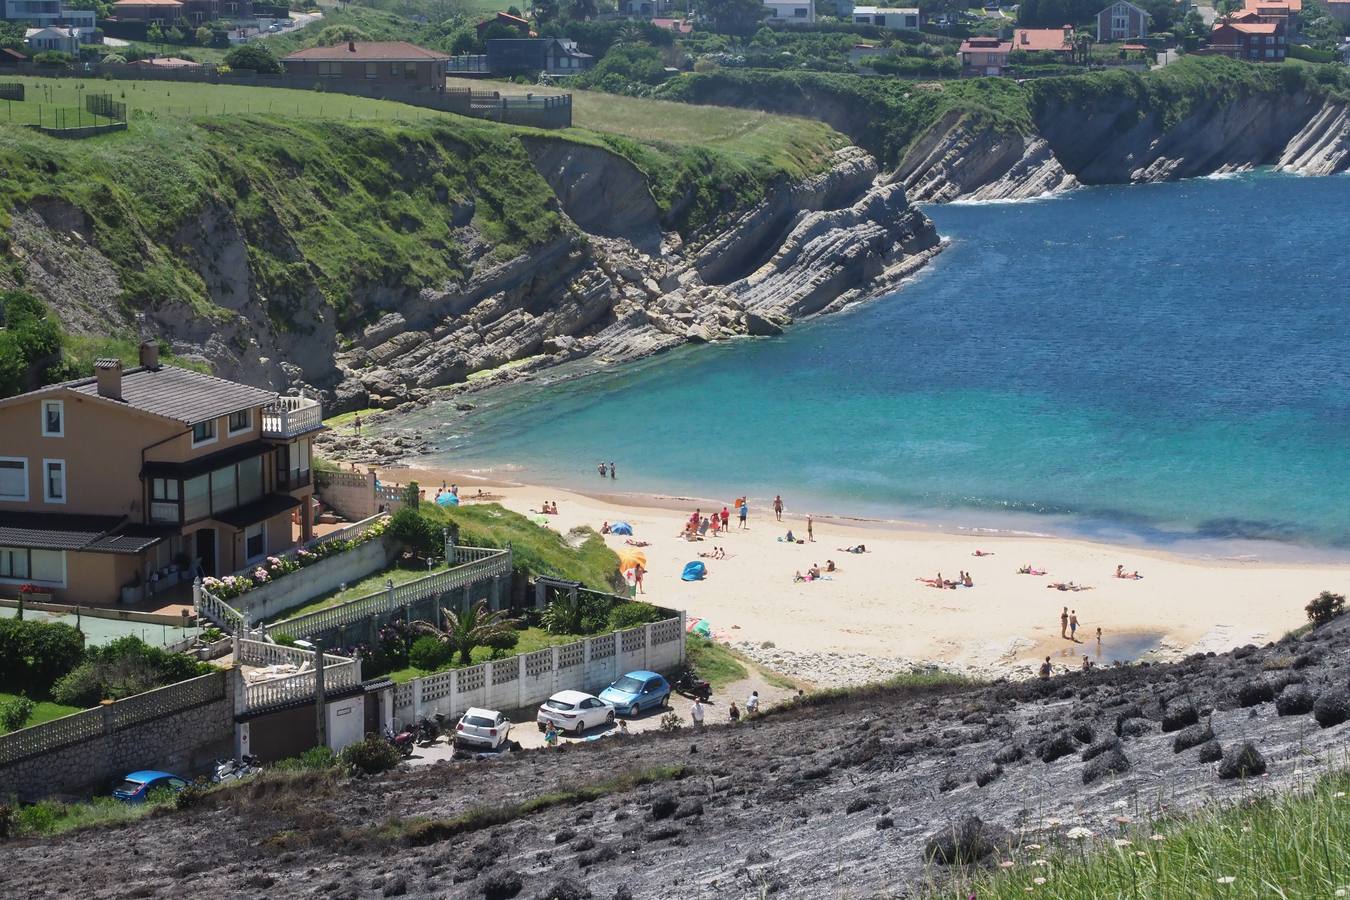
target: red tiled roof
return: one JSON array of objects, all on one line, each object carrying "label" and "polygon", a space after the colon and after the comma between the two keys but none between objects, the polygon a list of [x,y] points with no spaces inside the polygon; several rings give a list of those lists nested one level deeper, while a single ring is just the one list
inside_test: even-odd
[{"label": "red tiled roof", "polygon": [[[1228,26],[1240,32],[1248,34],[1276,34],[1279,27],[1276,23],[1250,22],[1229,22]],[[1223,26],[1220,24],[1216,24],[1216,29]]]},{"label": "red tiled roof", "polygon": [[1053,28],[1049,29],[1018,29],[1014,30],[1013,47],[1017,49],[1031,52],[1042,51],[1072,51],[1073,47],[1070,42],[1072,32],[1062,28]]},{"label": "red tiled roof", "polygon": [[498,21],[514,26],[520,26],[529,27],[529,23],[526,19],[504,12],[495,12],[495,17],[488,19],[484,19],[477,23],[476,27],[481,28]]},{"label": "red tiled roof", "polygon": [[285,57],[283,61],[300,60],[318,60],[329,61],[340,60],[363,61],[408,61],[447,60],[450,56],[405,42],[355,42],[326,47],[314,47],[298,51]]},{"label": "red tiled roof", "polygon": [[650,23],[657,27],[685,34],[692,32],[692,23],[682,20],[670,18],[652,18]]},{"label": "red tiled roof", "polygon": [[1246,0],[1245,7],[1250,10],[1259,7],[1283,7],[1294,13],[1301,12],[1302,8],[1302,0]]},{"label": "red tiled roof", "polygon": [[993,37],[975,37],[963,41],[959,48],[959,53],[976,52],[1010,52],[1013,46],[1011,41],[1002,41]]}]

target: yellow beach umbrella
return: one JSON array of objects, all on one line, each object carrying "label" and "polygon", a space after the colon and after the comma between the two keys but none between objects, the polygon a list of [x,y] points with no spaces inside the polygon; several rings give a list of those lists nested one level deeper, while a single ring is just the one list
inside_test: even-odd
[{"label": "yellow beach umbrella", "polygon": [[639,564],[646,568],[647,564],[647,560],[645,554],[641,550],[634,548],[621,548],[617,552],[620,562],[619,570],[622,571],[634,568],[634,566]]}]

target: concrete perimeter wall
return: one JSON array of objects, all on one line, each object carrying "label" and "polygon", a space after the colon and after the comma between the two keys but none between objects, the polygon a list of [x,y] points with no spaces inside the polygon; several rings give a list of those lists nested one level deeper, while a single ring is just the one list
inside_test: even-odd
[{"label": "concrete perimeter wall", "polygon": [[471,706],[500,710],[516,710],[541,703],[556,692],[571,689],[597,693],[626,672],[643,669],[669,673],[684,660],[685,643],[684,614],[680,616],[633,629],[595,637],[507,659],[441,672],[402,684],[395,689],[393,711],[396,726],[415,722],[419,716],[440,713],[455,719]]}]

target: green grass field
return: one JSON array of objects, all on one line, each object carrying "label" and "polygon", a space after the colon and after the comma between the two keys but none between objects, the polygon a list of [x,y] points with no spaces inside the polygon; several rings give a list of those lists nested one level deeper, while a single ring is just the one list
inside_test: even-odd
[{"label": "green grass field", "polygon": [[83,107],[83,96],[90,94],[110,94],[115,101],[127,103],[129,119],[134,123],[138,115],[152,114],[159,119],[181,119],[269,113],[306,119],[355,120],[413,123],[453,120],[463,121],[462,117],[391,101],[282,88],[166,82],[24,77],[0,77],[5,83],[23,83],[27,89],[25,101],[0,101],[0,123],[29,124],[38,122],[39,107],[45,108],[48,118],[53,107],[75,110]]},{"label": "green grass field", "polygon": [[332,607],[376,593],[386,588],[386,582],[392,581],[395,587],[446,570],[445,564],[438,564],[430,570],[393,567],[382,570],[359,581],[351,583],[344,589],[335,589],[315,597],[303,604],[283,611],[274,617],[272,621],[281,621]]},{"label": "green grass field", "polygon": [[[68,706],[45,700],[34,700],[34,709],[23,727],[29,727],[81,711],[81,707]],[[15,699],[22,695],[10,693],[0,692],[0,705]]]},{"label": "green grass field", "polygon": [[[509,658],[526,654],[550,647],[581,641],[594,635],[551,634],[539,627],[530,627],[518,632],[519,642],[511,652],[498,658]],[[399,684],[434,673],[429,670],[424,670],[410,666],[388,673],[387,677]],[[492,649],[487,647],[475,647],[471,654],[471,665],[478,665],[494,658]],[[455,659],[436,672],[460,667],[457,654]]]}]

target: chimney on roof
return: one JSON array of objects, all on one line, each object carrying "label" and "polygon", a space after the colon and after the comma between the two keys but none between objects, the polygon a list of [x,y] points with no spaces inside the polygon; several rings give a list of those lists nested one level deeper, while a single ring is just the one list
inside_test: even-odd
[{"label": "chimney on roof", "polygon": [[117,358],[100,358],[95,361],[95,372],[97,383],[97,392],[100,397],[122,401],[122,361]]},{"label": "chimney on roof", "polygon": [[1029,35],[1026,31],[1022,31],[1020,35],[1021,39],[1021,43],[1025,44],[1029,44]]},{"label": "chimney on roof", "polygon": [[157,341],[146,340],[141,343],[139,349],[139,365],[152,371],[158,370],[160,365],[159,358],[159,347]]},{"label": "chimney on roof", "polygon": [[349,52],[356,52],[356,49],[354,40],[349,40],[348,48]]}]

